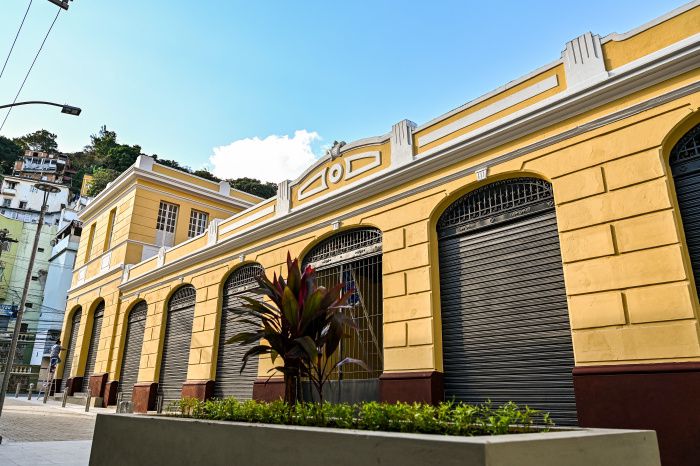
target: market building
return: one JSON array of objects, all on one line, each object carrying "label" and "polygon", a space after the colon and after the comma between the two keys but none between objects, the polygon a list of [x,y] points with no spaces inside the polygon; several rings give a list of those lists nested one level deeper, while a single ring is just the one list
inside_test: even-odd
[{"label": "market building", "polygon": [[296,179],[281,182],[275,198],[263,200],[161,165],[144,155],[79,214],[83,227],[62,333],[70,351],[58,373],[69,393],[85,391],[111,405],[120,396],[141,413],[183,396],[234,396],[268,400],[281,396],[281,378],[268,380],[271,362],[266,358],[239,376],[240,350],[222,344],[237,328],[225,317],[240,295],[249,292],[256,273],[283,272],[287,253],[315,266],[324,282],[348,281],[356,291],[349,309],[361,330],[345,351],[366,361],[369,369],[345,373],[338,391],[346,391],[345,398],[436,402],[443,399],[513,401],[549,411],[560,425],[657,429],[665,462],[679,464],[700,454],[700,402],[700,341],[696,274],[700,273],[700,218],[696,207],[700,185],[700,6],[697,0],[628,33],[604,36],[587,33],[568,42],[559,59],[427,123],[398,122],[384,135],[338,145]]}]

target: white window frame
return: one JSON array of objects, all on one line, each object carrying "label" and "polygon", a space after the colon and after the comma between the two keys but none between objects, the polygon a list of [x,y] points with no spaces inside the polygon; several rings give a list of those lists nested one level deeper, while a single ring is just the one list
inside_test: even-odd
[{"label": "white window frame", "polygon": [[163,201],[160,201],[157,217],[156,228],[156,243],[161,246],[170,247],[174,245],[174,241],[178,215],[179,211],[179,205]]},{"label": "white window frame", "polygon": [[205,232],[207,228],[209,220],[208,219],[208,213],[194,209],[191,209],[191,212],[188,229],[188,238],[192,238],[197,236]]}]

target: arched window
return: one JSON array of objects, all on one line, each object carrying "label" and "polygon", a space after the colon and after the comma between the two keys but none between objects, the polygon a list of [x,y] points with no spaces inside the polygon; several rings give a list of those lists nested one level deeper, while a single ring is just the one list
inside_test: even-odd
[{"label": "arched window", "polygon": [[256,278],[264,274],[264,268],[259,264],[254,263],[244,265],[235,270],[227,279],[224,285],[221,318],[217,358],[217,368],[214,389],[214,396],[220,398],[232,396],[238,399],[251,399],[253,384],[257,375],[257,358],[252,358],[247,364],[242,374],[240,371],[243,355],[252,345],[246,347],[236,344],[227,346],[226,341],[238,333],[254,330],[253,326],[242,322],[233,318],[232,310],[246,302],[241,297],[259,298],[250,291],[258,286]]},{"label": "arched window", "polygon": [[378,394],[378,383],[361,383],[366,380],[377,381],[383,370],[383,350],[382,253],[382,233],[376,228],[359,228],[341,232],[322,241],[310,250],[303,259],[303,266],[312,265],[316,270],[318,285],[330,287],[342,281],[348,290],[354,289],[353,295],[349,300],[345,312],[349,313],[358,325],[357,334],[342,342],[339,351],[339,358],[350,357],[360,359],[366,363],[369,370],[353,365],[348,365],[341,368],[336,375],[336,380],[346,381],[350,384],[356,380],[357,391],[347,390],[345,396],[341,391],[341,397],[348,401],[359,399],[375,399]]},{"label": "arched window", "polygon": [[104,300],[101,300],[94,312],[90,343],[88,348],[87,359],[83,380],[82,389],[83,392],[89,392],[89,382],[90,376],[94,373],[99,345],[105,305]]},{"label": "arched window", "polygon": [[558,424],[576,425],[577,421],[572,372],[574,365],[573,351],[557,226],[551,185],[543,180],[531,178],[515,178],[492,183],[466,194],[448,207],[437,222],[445,398],[479,404],[489,399],[498,405],[510,401],[549,412]]},{"label": "arched window", "polygon": [[196,292],[194,286],[186,285],[174,292],[168,302],[165,335],[161,360],[158,393],[162,398],[163,406],[170,402],[181,399],[182,387],[187,377],[187,372],[196,298]]},{"label": "arched window", "polygon": [[700,281],[700,123],[685,134],[673,147],[670,154],[670,164],[674,180],[678,203],[696,286]]},{"label": "arched window", "polygon": [[126,330],[120,375],[119,391],[121,394],[121,401],[131,401],[132,397],[133,388],[137,381],[143,342],[148,307],[146,301],[139,301],[130,310],[126,324]]},{"label": "arched window", "polygon": [[64,385],[66,380],[71,377],[71,372],[73,360],[75,353],[76,341],[77,341],[82,312],[82,308],[78,307],[73,313],[71,320],[71,327],[67,342],[61,342],[66,345],[67,350],[64,359],[63,377]]}]

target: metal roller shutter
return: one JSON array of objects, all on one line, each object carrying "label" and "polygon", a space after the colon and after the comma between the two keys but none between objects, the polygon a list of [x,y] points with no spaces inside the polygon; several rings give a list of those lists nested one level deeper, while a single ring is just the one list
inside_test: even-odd
[{"label": "metal roller shutter", "polygon": [[104,302],[101,302],[96,309],[94,314],[93,325],[91,334],[91,338],[88,350],[86,366],[84,374],[82,389],[83,393],[88,391],[90,377],[93,373],[95,368],[96,358],[99,346],[104,308]]},{"label": "metal roller shutter", "polygon": [[133,387],[137,381],[147,313],[147,302],[141,301],[134,306],[129,315],[128,320],[127,332],[125,338],[125,345],[123,355],[121,371],[120,391],[122,394],[122,401],[131,401],[132,397]]},{"label": "metal roller shutter", "polygon": [[195,303],[195,289],[191,286],[186,286],[177,290],[172,296],[169,303],[162,357],[158,390],[162,397],[164,408],[169,403],[180,399],[184,382],[186,382]]},{"label": "metal roller shutter", "polygon": [[75,349],[80,323],[82,313],[80,309],[73,313],[71,330],[66,354],[65,355],[65,362],[63,372],[63,377],[64,385],[65,387],[65,382],[70,376],[70,372],[72,368],[72,360],[75,353]]},{"label": "metal roller shutter", "polygon": [[510,401],[548,412],[558,425],[576,425],[577,420],[572,373],[574,362],[556,219],[549,185],[540,180],[516,179],[490,185],[455,202],[465,204],[447,210],[438,226],[439,243],[445,398],[480,404],[489,399],[497,405]]},{"label": "metal roller shutter", "polygon": [[689,131],[674,147],[671,152],[670,163],[674,179],[676,192],[686,240],[693,271],[696,287],[700,280],[700,124]]},{"label": "metal roller shutter", "polygon": [[258,357],[250,359],[243,373],[240,373],[243,355],[252,346],[230,345],[225,344],[226,340],[241,332],[254,331],[256,327],[232,319],[231,309],[240,306],[245,303],[240,297],[260,298],[250,291],[258,286],[255,277],[264,273],[264,269],[258,264],[251,264],[242,267],[235,271],[227,280],[224,287],[225,294],[222,309],[217,360],[217,369],[214,390],[214,396],[218,398],[233,397],[243,400],[252,399],[253,384],[257,375]]}]

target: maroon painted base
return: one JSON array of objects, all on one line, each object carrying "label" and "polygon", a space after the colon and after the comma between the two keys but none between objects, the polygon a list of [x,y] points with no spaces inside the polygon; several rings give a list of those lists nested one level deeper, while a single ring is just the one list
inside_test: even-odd
[{"label": "maroon painted base", "polygon": [[117,395],[118,391],[119,383],[118,381],[111,381],[106,383],[104,390],[103,401],[103,406],[106,407],[111,405],[115,405],[117,401]]},{"label": "maroon painted base", "polygon": [[284,399],[285,387],[283,378],[272,378],[268,380],[267,378],[259,378],[255,380],[253,387],[253,399],[256,400],[269,402]]},{"label": "maroon painted base", "polygon": [[406,402],[419,402],[432,404],[436,404],[443,400],[444,396],[443,381],[443,373],[435,371],[427,372],[385,373],[380,376],[380,401],[392,403],[399,401]]},{"label": "maroon painted base", "polygon": [[133,409],[134,413],[145,413],[156,409],[157,383],[154,382],[150,383],[146,382],[144,383],[138,383],[134,385],[132,397]]},{"label": "maroon painted base", "polygon": [[574,368],[574,382],[579,423],[583,427],[594,427],[652,429],[657,431],[663,466],[684,466],[697,465],[700,459],[700,363],[670,363],[587,367]]},{"label": "maroon painted base", "polygon": [[81,391],[83,378],[81,377],[73,377],[66,380],[65,392],[67,393],[67,396],[73,396],[74,393]]},{"label": "maroon painted base", "polygon": [[108,374],[103,372],[103,374],[91,375],[89,379],[89,393],[91,397],[103,397]]},{"label": "maroon painted base", "polygon": [[204,401],[212,397],[213,396],[214,382],[212,379],[207,381],[187,381],[183,384],[182,391],[182,397],[185,398],[189,397],[194,398]]}]

